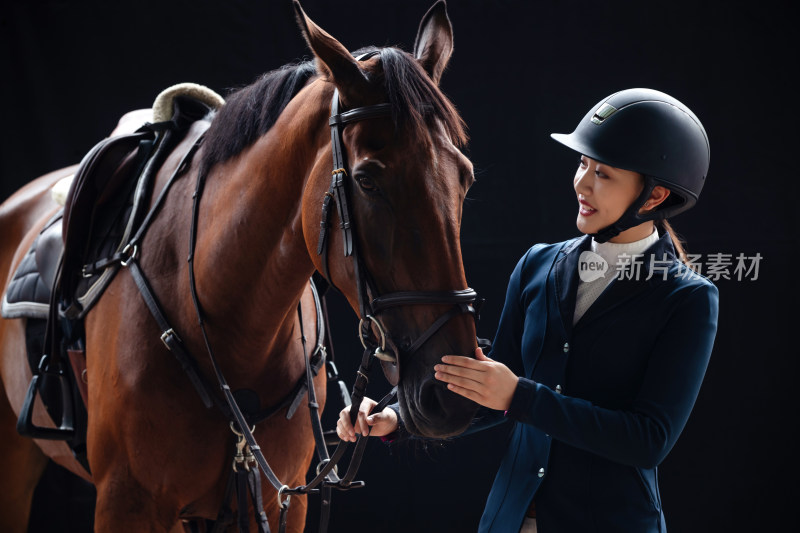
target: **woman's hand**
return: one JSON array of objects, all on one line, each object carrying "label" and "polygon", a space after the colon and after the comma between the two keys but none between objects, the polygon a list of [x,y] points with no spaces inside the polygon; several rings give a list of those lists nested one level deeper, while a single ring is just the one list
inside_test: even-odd
[{"label": "woman's hand", "polygon": [[476,359],[466,357],[449,355],[442,357],[442,363],[434,366],[436,379],[446,382],[448,389],[481,405],[495,410],[507,410],[511,403],[512,398],[518,383],[518,378],[508,367],[485,356],[480,348],[476,348]]},{"label": "woman's hand", "polygon": [[388,407],[379,413],[368,414],[378,402],[366,397],[365,397],[361,403],[356,421],[355,428],[350,421],[350,407],[346,407],[340,411],[339,419],[336,428],[337,434],[341,440],[354,442],[356,439],[356,434],[374,436],[378,437],[387,435],[397,430],[398,426],[398,421],[396,412],[392,409]]}]

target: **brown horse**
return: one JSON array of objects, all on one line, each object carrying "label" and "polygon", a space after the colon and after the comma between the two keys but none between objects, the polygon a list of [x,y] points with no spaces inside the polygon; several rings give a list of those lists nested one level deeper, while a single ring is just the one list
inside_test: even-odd
[{"label": "brown horse", "polygon": [[[463,122],[437,85],[452,51],[452,30],[442,1],[422,18],[413,54],[386,47],[361,62],[307,17],[297,3],[298,23],[317,61],[287,66],[232,94],[216,114],[191,167],[174,183],[139,247],[137,259],[171,323],[207,378],[214,378],[189,291],[190,274],[186,259],[192,218],[192,196],[199,173],[206,177],[198,219],[194,274],[210,343],[231,388],[255,390],[262,408],[278,403],[306,371],[297,308],[314,309],[308,280],[316,270],[329,273],[330,280],[359,312],[359,294],[352,260],[343,254],[343,234],[334,208],[326,258],[317,253],[322,203],[331,182],[330,102],[337,89],[343,110],[388,103],[392,113],[347,124],[342,128],[356,241],[374,296],[402,291],[449,291],[467,288],[459,241],[462,204],[473,177],[471,164],[458,148],[466,141]],[[5,402],[0,403],[0,531],[25,532],[34,487],[49,457],[97,486],[96,531],[180,531],[182,520],[215,519],[223,499],[235,439],[223,414],[204,407],[184,372],[159,339],[160,332],[129,272],[122,268],[85,319],[88,387],[88,474],[63,442],[27,439],[16,434],[15,425],[31,374],[25,357],[24,320],[0,320],[0,368]],[[435,383],[432,367],[444,353],[472,354],[477,343],[473,318],[462,313],[447,321],[409,358],[403,351],[450,307],[435,302],[386,308],[372,325],[374,335],[386,330],[387,350],[400,359],[399,402],[410,432],[439,438],[463,432],[476,408]],[[72,168],[34,180],[0,206],[0,272],[10,277],[45,222],[57,209],[48,189]],[[314,449],[309,416],[273,416],[256,427],[254,435],[276,475],[290,487],[304,484]],[[183,141],[166,160],[157,174],[154,191],[160,190],[189,146]],[[304,530],[306,498],[295,499],[287,521],[292,532]],[[265,483],[264,502],[271,523],[276,523],[279,508],[275,490]],[[33,419],[39,426],[53,425],[38,401]],[[326,396],[323,371],[314,381],[321,404]],[[315,313],[306,312],[304,331],[316,331]]]}]

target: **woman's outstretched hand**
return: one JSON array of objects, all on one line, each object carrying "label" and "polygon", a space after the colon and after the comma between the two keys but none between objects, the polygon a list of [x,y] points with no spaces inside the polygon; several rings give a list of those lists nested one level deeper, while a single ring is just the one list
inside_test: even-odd
[{"label": "woman's outstretched hand", "polygon": [[448,389],[481,405],[496,410],[508,410],[518,382],[518,377],[506,366],[485,356],[480,348],[476,348],[475,359],[469,357],[449,355],[442,357],[442,363],[434,366],[436,379],[446,382]]},{"label": "woman's outstretched hand", "polygon": [[396,412],[392,409],[388,407],[379,413],[368,414],[378,402],[366,397],[365,397],[360,405],[355,427],[350,423],[350,408],[346,407],[340,411],[339,419],[336,428],[337,434],[341,440],[353,442],[356,441],[356,434],[374,436],[378,437],[390,434],[397,430],[398,426],[398,421]]}]

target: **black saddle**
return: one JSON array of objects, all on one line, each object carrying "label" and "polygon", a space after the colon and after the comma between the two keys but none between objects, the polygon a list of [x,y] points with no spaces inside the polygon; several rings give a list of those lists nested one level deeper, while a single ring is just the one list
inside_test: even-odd
[{"label": "black saddle", "polygon": [[[181,95],[173,100],[173,116],[169,121],[145,125],[135,132],[108,138],[97,144],[83,159],[72,181],[65,206],[47,222],[18,267],[3,297],[2,316],[6,318],[25,318],[28,359],[34,375],[16,427],[21,434],[36,438],[68,441],[77,457],[88,470],[85,453],[86,389],[81,375],[85,369],[83,319],[97,301],[120,267],[119,258],[129,240],[140,228],[148,210],[155,175],[168,155],[185,136],[192,123],[207,116],[211,110],[206,104]],[[58,429],[33,426],[32,419],[33,404],[36,394],[40,396]]]}]

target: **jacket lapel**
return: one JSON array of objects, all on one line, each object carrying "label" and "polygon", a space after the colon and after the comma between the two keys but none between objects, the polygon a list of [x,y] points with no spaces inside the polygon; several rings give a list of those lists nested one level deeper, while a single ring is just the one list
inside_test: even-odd
[{"label": "jacket lapel", "polygon": [[569,241],[559,253],[554,266],[554,270],[551,281],[556,299],[558,311],[564,334],[567,338],[571,336],[576,299],[578,274],[578,265],[580,254],[589,248],[591,243],[591,236],[586,236]]}]

